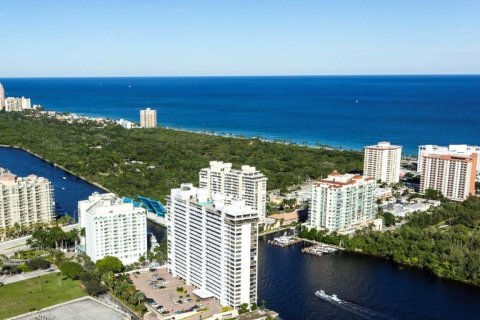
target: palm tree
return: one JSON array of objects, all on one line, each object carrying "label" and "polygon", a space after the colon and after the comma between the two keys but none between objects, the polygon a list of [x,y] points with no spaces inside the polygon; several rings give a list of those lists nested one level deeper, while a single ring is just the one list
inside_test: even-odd
[{"label": "palm tree", "polygon": [[144,302],[146,298],[145,294],[141,291],[137,291],[134,296],[134,302],[135,306],[138,306],[140,304],[144,303]]}]

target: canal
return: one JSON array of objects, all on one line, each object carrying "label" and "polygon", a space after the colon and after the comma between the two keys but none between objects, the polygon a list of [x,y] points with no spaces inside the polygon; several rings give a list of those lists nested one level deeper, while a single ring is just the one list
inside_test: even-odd
[{"label": "canal", "polygon": [[[480,319],[480,288],[437,278],[426,272],[407,268],[400,268],[389,261],[373,257],[349,253],[339,253],[317,257],[301,253],[301,245],[283,248],[268,245],[266,239],[273,236],[263,236],[259,242],[259,278],[258,289],[259,301],[265,300],[267,307],[279,312],[282,319],[287,320],[318,319],[337,319],[342,320],[365,319],[459,319]],[[8,168],[17,175],[24,176],[32,173],[51,179],[55,187],[55,194],[58,208],[70,213],[76,210],[77,201],[86,198],[90,194],[101,189],[19,149],[0,148],[0,167]],[[335,294],[342,300],[342,304],[332,303],[314,296],[315,291],[323,289],[328,294]],[[148,229],[159,241],[165,237],[165,229],[149,222]]]}]

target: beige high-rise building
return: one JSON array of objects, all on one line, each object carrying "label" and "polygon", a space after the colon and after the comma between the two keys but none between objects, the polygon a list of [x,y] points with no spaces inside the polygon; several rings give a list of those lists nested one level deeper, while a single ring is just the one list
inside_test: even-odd
[{"label": "beige high-rise building", "polygon": [[31,104],[31,100],[28,98],[23,97],[19,98],[11,97],[9,97],[4,100],[5,107],[5,111],[10,112],[14,112],[32,109]]},{"label": "beige high-rise building", "polygon": [[423,154],[421,158],[422,166],[422,171],[420,183],[420,191],[424,192],[428,189],[438,190],[442,195],[452,200],[463,201],[470,195],[475,195],[476,170],[478,161],[478,154],[474,153],[467,155],[452,154],[448,153],[442,154],[435,153],[429,154]]},{"label": "beige high-rise building", "polygon": [[21,178],[9,172],[4,171],[0,175],[0,228],[10,227],[17,223],[21,225],[29,225],[37,223],[49,223],[55,220],[55,206],[53,194],[53,187],[51,183],[48,179],[31,175],[25,178]]},{"label": "beige high-rise building", "polygon": [[366,146],[364,152],[364,175],[372,177],[376,180],[380,180],[386,183],[399,183],[402,146],[391,145],[389,142],[380,142],[376,145]]},{"label": "beige high-rise building", "polygon": [[147,110],[141,110],[140,113],[140,127],[143,128],[153,128],[157,127],[157,115],[156,110],[153,110],[149,108],[145,109]]},{"label": "beige high-rise building", "polygon": [[230,204],[233,200],[245,200],[245,204],[249,206],[258,213],[260,223],[264,223],[266,215],[267,181],[267,177],[254,167],[247,165],[242,166],[240,170],[236,169],[232,169],[232,164],[219,161],[210,161],[210,167],[201,169],[199,173],[199,186],[208,190],[208,195],[211,199],[217,194],[221,194],[225,195],[226,204]]},{"label": "beige high-rise building", "polygon": [[5,92],[2,84],[0,82],[0,110],[3,110],[5,107]]},{"label": "beige high-rise building", "polygon": [[[430,145],[423,145],[419,146],[417,168],[417,172],[422,173],[423,165],[423,155],[430,155],[434,154],[441,155],[471,155],[472,153],[476,153],[480,154],[480,146],[472,146],[464,144],[458,145],[450,145],[446,146]],[[477,164],[476,170],[480,175],[480,160]]]}]

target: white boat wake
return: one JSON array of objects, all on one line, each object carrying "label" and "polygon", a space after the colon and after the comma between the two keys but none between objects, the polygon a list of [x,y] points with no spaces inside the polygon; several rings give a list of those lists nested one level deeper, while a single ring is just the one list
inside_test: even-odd
[{"label": "white boat wake", "polygon": [[382,314],[370,309],[339,298],[334,294],[330,295],[326,294],[323,290],[319,290],[314,294],[318,297],[338,307],[355,314],[360,317],[365,319],[376,320],[392,320],[392,319]]}]

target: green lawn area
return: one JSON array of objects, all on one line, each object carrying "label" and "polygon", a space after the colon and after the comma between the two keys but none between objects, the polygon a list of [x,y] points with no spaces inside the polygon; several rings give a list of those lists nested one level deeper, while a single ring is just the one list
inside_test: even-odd
[{"label": "green lawn area", "polygon": [[81,297],[87,294],[80,286],[80,282],[67,279],[63,280],[63,276],[59,274],[51,274],[40,277],[22,281],[6,285],[0,288],[0,319],[3,319],[32,311]]}]

